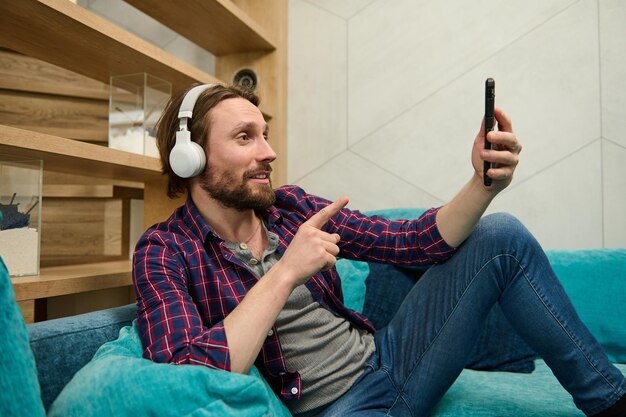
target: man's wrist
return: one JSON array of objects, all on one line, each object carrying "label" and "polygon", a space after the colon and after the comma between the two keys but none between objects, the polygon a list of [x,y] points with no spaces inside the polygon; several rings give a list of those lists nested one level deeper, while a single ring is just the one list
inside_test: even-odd
[{"label": "man's wrist", "polygon": [[478,202],[483,204],[486,208],[500,191],[492,187],[486,188],[481,177],[477,175],[473,175],[468,185],[468,189],[472,195],[476,196]]},{"label": "man's wrist", "polygon": [[271,275],[271,280],[274,281],[277,288],[283,288],[288,292],[287,297],[294,290],[297,285],[297,280],[294,273],[288,268],[279,260],[270,270],[266,275]]}]

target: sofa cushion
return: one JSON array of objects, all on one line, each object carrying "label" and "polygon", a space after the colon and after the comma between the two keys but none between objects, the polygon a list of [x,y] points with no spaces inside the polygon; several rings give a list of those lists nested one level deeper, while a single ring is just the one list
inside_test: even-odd
[{"label": "sofa cushion", "polygon": [[[347,260],[339,258],[336,264],[336,268],[338,273],[341,278],[344,297],[344,304],[349,308],[362,312],[364,307],[364,303],[366,291],[366,285],[365,281],[369,273],[368,263]],[[392,209],[383,209],[364,212],[365,215],[372,216],[382,216],[392,220],[407,219],[415,218],[424,213],[425,209],[413,208],[396,208]]]},{"label": "sofa cushion", "polygon": [[89,313],[31,324],[27,326],[30,340],[30,345],[36,361],[39,380],[41,387],[41,397],[47,410],[57,396],[78,370],[88,363],[101,345],[116,338],[121,328],[131,323],[135,316],[136,308],[135,303],[125,306]]},{"label": "sofa cushion", "polygon": [[0,257],[0,327],[2,334],[0,338],[0,416],[45,416],[44,408],[40,398],[40,392],[34,358],[29,346],[27,332],[20,310],[16,302],[14,293],[6,266]]},{"label": "sofa cushion", "polygon": [[605,350],[611,361],[618,363],[626,363],[626,292],[625,288],[626,274],[626,249],[590,249],[586,250],[553,250],[547,251],[547,255],[554,270],[559,278],[576,309],[580,317]]},{"label": "sofa cushion", "polygon": [[[431,415],[435,417],[484,417],[503,416],[528,417],[532,416],[551,417],[584,417],[583,413],[576,408],[570,395],[560,385],[543,360],[536,360],[536,370],[531,374],[518,374],[464,370],[440,402]],[[617,365],[622,372],[626,375],[626,365]]]},{"label": "sofa cushion", "polygon": [[344,296],[344,304],[349,308],[362,312],[363,310],[366,291],[366,284],[365,280],[369,273],[369,268],[367,262],[359,262],[342,259],[338,259],[335,265],[338,273],[341,278],[342,288]]},{"label": "sofa cushion", "polygon": [[177,417],[191,416],[195,417],[208,416],[290,416],[289,412],[254,367],[248,375],[236,374],[195,365],[179,365],[159,364],[142,358],[142,346],[134,323],[121,329],[118,339],[103,345],[89,363],[74,376],[52,405],[48,417],[92,417],[109,415],[119,417],[127,416],[138,417],[144,416]]}]

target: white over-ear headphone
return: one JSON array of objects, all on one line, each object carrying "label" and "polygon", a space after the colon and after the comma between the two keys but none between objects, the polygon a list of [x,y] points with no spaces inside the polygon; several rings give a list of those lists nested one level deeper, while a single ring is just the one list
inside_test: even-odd
[{"label": "white over-ear headphone", "polygon": [[179,122],[179,129],[176,133],[176,142],[169,155],[169,163],[171,168],[176,175],[182,178],[188,178],[193,177],[201,173],[205,167],[206,161],[205,151],[199,144],[191,140],[191,134],[188,128],[188,121],[192,116],[193,109],[198,98],[201,93],[210,88],[216,86],[216,84],[205,84],[194,87],[188,91],[184,97],[180,107],[178,116]]}]

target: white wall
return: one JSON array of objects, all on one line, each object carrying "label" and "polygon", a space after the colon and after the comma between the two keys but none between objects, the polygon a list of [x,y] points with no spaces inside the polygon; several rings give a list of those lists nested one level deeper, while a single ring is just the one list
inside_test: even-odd
[{"label": "white wall", "polygon": [[307,191],[332,199],[344,194],[351,197],[350,207],[365,210],[378,208],[440,205],[449,200],[471,176],[470,149],[482,118],[484,81],[488,76],[496,79],[496,104],[509,113],[524,147],[514,183],[495,200],[490,211],[509,211],[522,220],[546,248],[626,247],[626,21],[626,2],[622,0],[437,0],[289,0],[289,182],[303,186]]}]

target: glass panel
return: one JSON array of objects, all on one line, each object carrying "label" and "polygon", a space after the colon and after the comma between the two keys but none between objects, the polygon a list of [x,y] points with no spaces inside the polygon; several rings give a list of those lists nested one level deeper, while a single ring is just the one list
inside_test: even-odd
[{"label": "glass panel", "polygon": [[11,276],[39,275],[39,264],[42,197],[42,173],[43,160],[12,160],[7,156],[0,155],[0,254],[7,266]]}]

